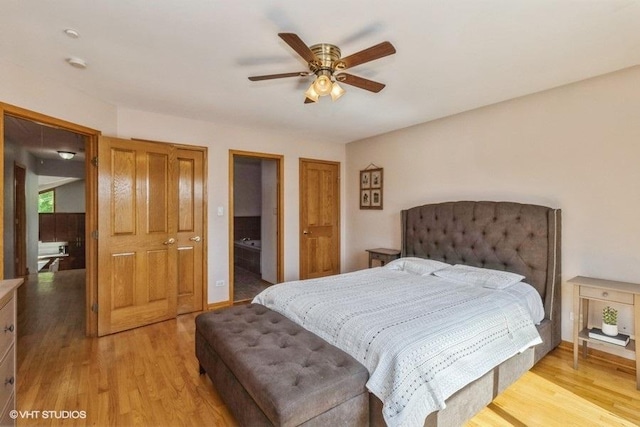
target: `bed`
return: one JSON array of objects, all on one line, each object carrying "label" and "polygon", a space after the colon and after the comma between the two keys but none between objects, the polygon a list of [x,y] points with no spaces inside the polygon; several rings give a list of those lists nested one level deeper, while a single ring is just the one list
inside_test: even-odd
[{"label": "bed", "polygon": [[[540,297],[542,312],[535,326],[528,326],[524,337],[512,345],[518,349],[512,354],[472,373],[474,378],[452,392],[444,386],[446,401],[434,404],[440,409],[425,414],[424,426],[459,425],[483,408],[498,394],[560,343],[561,320],[560,315],[560,210],[541,206],[508,202],[481,202],[461,201],[418,206],[401,212],[401,256],[405,259],[416,258],[514,273],[522,276]],[[370,271],[355,272],[323,279],[319,301],[301,300],[298,308],[290,311],[286,308],[294,298],[296,282],[273,287],[258,296],[254,301],[280,313],[350,354],[369,369],[372,383],[378,376],[372,366],[378,364],[362,356],[370,350],[368,346],[352,346],[354,341],[360,342],[368,334],[381,334],[386,329],[384,325],[358,335],[351,331],[362,327],[344,327],[351,319],[352,313],[341,311],[340,298],[347,301],[359,292],[367,294],[384,287],[384,282],[396,277],[393,266],[377,269],[381,276],[379,288],[366,287],[374,282]],[[417,425],[415,415],[394,419],[390,414],[390,403],[384,404],[379,397],[386,387],[397,391],[395,385],[382,383],[381,388],[370,394],[370,425]],[[328,308],[320,303],[336,297],[332,317],[339,317],[340,331],[336,332],[335,326],[318,326],[306,322],[313,311],[326,313]],[[496,298],[514,298],[502,292],[487,293],[485,289],[476,291],[482,306],[491,304],[507,307]],[[341,296],[322,293],[326,290],[340,287],[341,280],[356,282]],[[452,285],[438,292],[455,293],[459,290]],[[459,370],[468,370],[455,366],[444,372],[452,375]],[[517,319],[510,321],[508,328],[517,329],[513,325],[523,323]],[[391,292],[407,295],[408,290],[394,288]],[[422,403],[406,404],[411,407],[418,406],[425,413]],[[278,288],[289,290],[277,298]],[[392,365],[390,369],[400,371],[400,376],[404,375],[402,369]],[[310,292],[298,292],[298,296],[306,298]],[[365,311],[359,302],[354,311]],[[531,336],[531,327],[537,332],[536,337]],[[435,321],[433,317],[425,320],[431,324]],[[395,359],[400,356],[395,356],[376,357]],[[364,323],[374,323],[375,316]],[[387,342],[395,333],[381,341]],[[499,352],[500,347],[494,347],[493,352]],[[424,279],[412,277],[416,282]],[[466,311],[474,306],[471,302]]]}]

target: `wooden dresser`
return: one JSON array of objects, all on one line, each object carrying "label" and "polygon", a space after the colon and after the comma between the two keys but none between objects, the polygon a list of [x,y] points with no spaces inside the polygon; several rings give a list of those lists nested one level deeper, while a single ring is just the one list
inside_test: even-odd
[{"label": "wooden dresser", "polygon": [[16,305],[17,295],[17,288],[23,283],[23,279],[0,280],[0,397],[0,406],[1,410],[0,421],[0,426],[8,426],[15,425],[15,420],[10,416],[10,412],[15,409],[16,369],[17,313]]}]

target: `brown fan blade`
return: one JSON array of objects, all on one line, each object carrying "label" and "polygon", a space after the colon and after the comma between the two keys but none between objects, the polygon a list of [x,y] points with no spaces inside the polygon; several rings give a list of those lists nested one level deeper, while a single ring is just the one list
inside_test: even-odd
[{"label": "brown fan blade", "polygon": [[307,97],[305,97],[305,99],[304,103],[306,104],[313,103],[317,102]]},{"label": "brown fan blade", "polygon": [[251,81],[257,81],[273,79],[292,77],[304,77],[310,74],[309,72],[294,72],[290,73],[285,73],[268,75],[254,76],[249,77],[247,78]]},{"label": "brown fan blade", "polygon": [[296,34],[292,33],[279,33],[278,36],[303,58],[307,63],[317,63],[318,59],[314,53],[310,49]]},{"label": "brown fan blade", "polygon": [[339,82],[354,86],[373,92],[377,93],[381,91],[385,86],[384,84],[346,73],[342,73],[335,76]]},{"label": "brown fan blade", "polygon": [[348,56],[340,60],[338,64],[344,64],[344,69],[351,68],[361,64],[397,53],[394,47],[390,42],[386,41]]}]

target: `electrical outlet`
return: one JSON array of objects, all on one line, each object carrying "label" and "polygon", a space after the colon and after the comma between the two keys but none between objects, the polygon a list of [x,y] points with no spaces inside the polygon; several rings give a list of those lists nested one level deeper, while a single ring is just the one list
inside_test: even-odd
[{"label": "electrical outlet", "polygon": [[216,280],[215,286],[217,287],[221,287],[225,285],[225,281],[223,280],[218,280],[217,282]]},{"label": "electrical outlet", "polygon": [[570,316],[568,317],[570,317],[570,321],[573,321],[574,319],[574,313],[572,312],[570,312]]}]

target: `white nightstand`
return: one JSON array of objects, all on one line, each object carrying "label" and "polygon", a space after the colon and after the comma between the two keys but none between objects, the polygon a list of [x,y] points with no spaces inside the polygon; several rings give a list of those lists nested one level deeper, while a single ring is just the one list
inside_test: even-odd
[{"label": "white nightstand", "polygon": [[631,283],[577,276],[567,281],[574,285],[573,309],[574,319],[573,331],[574,351],[574,369],[578,368],[579,343],[583,343],[583,356],[587,358],[587,344],[592,341],[601,344],[615,346],[615,344],[609,344],[605,342],[589,338],[588,333],[589,302],[593,300],[631,306],[633,311],[634,321],[634,332],[636,339],[630,341],[626,348],[635,352],[636,372],[636,379],[637,389],[640,390],[640,362],[639,358],[640,350],[640,341],[638,337],[640,330],[640,284]]}]

